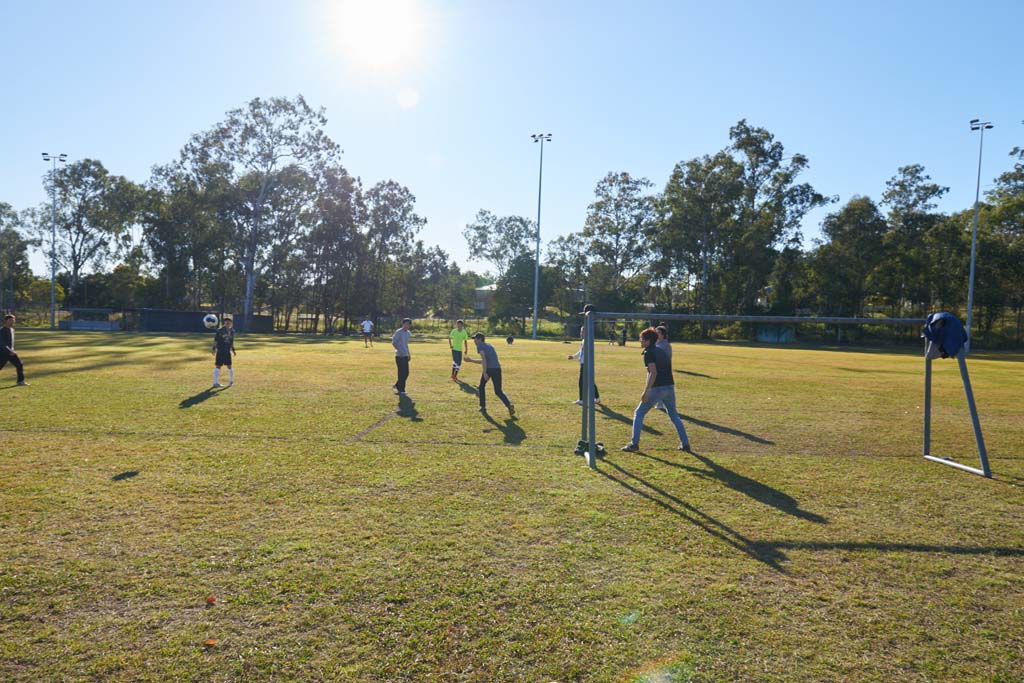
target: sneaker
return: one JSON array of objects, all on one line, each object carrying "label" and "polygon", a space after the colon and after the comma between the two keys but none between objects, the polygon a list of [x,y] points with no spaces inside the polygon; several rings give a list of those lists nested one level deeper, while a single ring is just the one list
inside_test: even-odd
[{"label": "sneaker", "polygon": [[598,398],[597,397],[594,401],[595,404],[599,405],[601,404],[601,400]]},{"label": "sneaker", "polygon": [[233,386],[234,382],[233,381],[229,381],[228,385],[226,386]]},{"label": "sneaker", "polygon": [[514,417],[516,413],[514,404],[509,404],[508,409],[510,417]]},{"label": "sneaker", "polygon": [[630,452],[637,452],[639,449],[639,445],[632,443],[630,443],[620,449],[621,451]]},{"label": "sneaker", "polygon": [[678,448],[679,451],[683,451],[688,453],[692,453],[693,452],[689,443],[685,443],[687,444],[681,444]]},{"label": "sneaker", "polygon": [[486,408],[485,406],[481,406],[478,408],[479,412],[486,413]]},{"label": "sneaker", "polygon": [[27,381],[21,380],[16,383],[16,386],[30,386],[30,385]]},{"label": "sneaker", "polygon": [[581,400],[576,400],[574,403],[574,405],[582,406],[583,405],[583,401]]},{"label": "sneaker", "polygon": [[219,383],[214,383],[212,386],[212,388],[221,388],[225,385],[223,385]]}]

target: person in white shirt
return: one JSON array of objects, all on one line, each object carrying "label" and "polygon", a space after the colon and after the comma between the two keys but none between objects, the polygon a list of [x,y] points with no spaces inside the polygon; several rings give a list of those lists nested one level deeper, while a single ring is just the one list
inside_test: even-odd
[{"label": "person in white shirt", "polygon": [[408,318],[403,318],[401,327],[395,331],[392,337],[392,344],[395,349],[395,357],[397,369],[397,380],[393,387],[396,393],[402,396],[406,396],[406,382],[409,375],[409,366],[411,355],[409,348],[409,342],[411,335],[410,330],[412,321]]},{"label": "person in white shirt", "polygon": [[362,330],[364,341],[364,347],[373,347],[372,338],[372,333],[374,325],[367,315],[367,319],[365,319],[360,323]]}]

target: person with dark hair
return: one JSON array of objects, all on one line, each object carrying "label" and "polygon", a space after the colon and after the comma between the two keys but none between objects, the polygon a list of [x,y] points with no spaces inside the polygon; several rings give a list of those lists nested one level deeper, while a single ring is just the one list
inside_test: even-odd
[{"label": "person with dark hair", "polygon": [[2,329],[0,327],[0,370],[9,362],[13,365],[16,371],[16,386],[29,386],[24,375],[23,365],[18,354],[14,351],[14,325],[16,321],[16,317],[12,314],[8,314],[4,316]]},{"label": "person with dark hair", "polygon": [[404,318],[399,329],[395,331],[392,337],[392,344],[395,349],[395,358],[397,370],[397,380],[393,387],[396,393],[401,396],[406,395],[406,383],[410,372],[409,368],[411,357],[409,346],[411,322],[411,318]]},{"label": "person with dark hair", "polygon": [[227,366],[229,375],[228,386],[233,386],[232,355],[236,353],[233,342],[234,337],[233,324],[233,319],[225,317],[221,327],[215,334],[212,351],[215,355],[215,367],[213,379],[213,388],[220,388],[224,386],[219,382],[219,374],[222,366]]},{"label": "person with dark hair", "polygon": [[482,365],[482,374],[478,388],[479,406],[480,411],[486,413],[485,387],[489,379],[493,383],[494,394],[504,403],[508,410],[510,417],[515,417],[515,408],[507,396],[502,392],[502,372],[496,351],[492,345],[485,342],[485,337],[483,333],[477,332],[473,337],[480,360],[473,359],[467,356],[465,360]]},{"label": "person with dark hair", "polygon": [[620,450],[631,452],[638,451],[644,417],[659,400],[664,402],[667,413],[676,429],[680,442],[677,449],[688,452],[692,452],[683,422],[677,412],[675,403],[674,380],[672,374],[671,363],[665,351],[656,347],[658,333],[654,328],[648,327],[640,334],[640,342],[643,349],[643,361],[647,371],[647,379],[640,403],[635,410],[634,415],[631,441]]}]

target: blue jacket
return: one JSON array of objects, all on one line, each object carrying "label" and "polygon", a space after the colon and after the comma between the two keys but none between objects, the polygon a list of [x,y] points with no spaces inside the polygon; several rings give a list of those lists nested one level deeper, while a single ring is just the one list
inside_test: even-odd
[{"label": "blue jacket", "polygon": [[928,314],[923,333],[924,337],[939,346],[942,358],[957,356],[967,338],[967,334],[958,318],[952,314],[947,312]]}]

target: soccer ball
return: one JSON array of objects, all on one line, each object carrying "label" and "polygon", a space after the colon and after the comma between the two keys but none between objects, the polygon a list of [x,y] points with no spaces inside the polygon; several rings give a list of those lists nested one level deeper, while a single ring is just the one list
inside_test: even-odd
[{"label": "soccer ball", "polygon": [[217,316],[211,313],[204,316],[203,321],[204,326],[208,329],[213,329],[217,328],[218,324],[218,320]]}]

